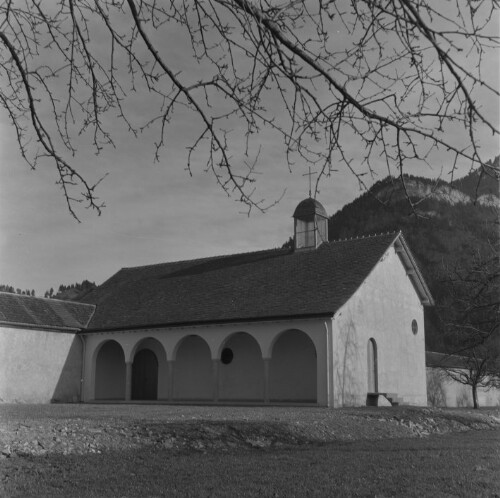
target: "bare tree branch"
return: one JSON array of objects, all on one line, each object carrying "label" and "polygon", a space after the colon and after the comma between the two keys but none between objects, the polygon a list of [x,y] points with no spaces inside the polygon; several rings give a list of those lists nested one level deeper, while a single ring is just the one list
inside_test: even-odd
[{"label": "bare tree branch", "polygon": [[[498,118],[490,112],[491,102],[499,100],[497,81],[485,70],[500,41],[494,27],[499,5],[497,0],[456,0],[444,4],[427,0],[341,0],[333,2],[253,0],[173,0],[164,3],[153,0],[65,0],[58,2],[11,0],[0,5],[0,101],[14,127],[21,155],[35,168],[42,157],[49,158],[58,170],[60,184],[71,213],[76,217],[74,202],[86,201],[86,206],[100,211],[103,206],[95,195],[96,186],[64,156],[76,154],[82,141],[90,140],[96,152],[114,144],[112,123],[118,118],[132,135],[153,131],[158,134],[152,155],[158,162],[167,143],[166,136],[179,115],[193,115],[195,123],[186,156],[188,172],[202,156],[208,169],[227,195],[234,195],[250,209],[267,209],[262,199],[254,199],[256,173],[255,160],[261,153],[261,138],[267,134],[281,141],[289,170],[314,164],[317,168],[316,192],[324,179],[343,166],[365,187],[365,175],[375,175],[379,164],[401,177],[409,164],[431,165],[437,152],[444,151],[450,158],[449,172],[452,176],[459,162],[492,174],[481,148],[487,134],[498,136]],[[150,113],[144,122],[136,121],[131,103],[137,93],[150,101]],[[192,56],[180,68],[166,42],[190,45]]]},{"label": "bare tree branch", "polygon": [[[441,311],[446,326],[451,354],[443,366],[448,376],[458,382],[472,387],[474,407],[478,408],[477,387],[487,388],[500,386],[500,271],[498,245],[498,239],[491,244],[489,253],[485,254],[478,251],[471,255],[467,263],[448,269],[447,298],[442,304]],[[456,365],[453,357],[458,358],[460,365]]]}]

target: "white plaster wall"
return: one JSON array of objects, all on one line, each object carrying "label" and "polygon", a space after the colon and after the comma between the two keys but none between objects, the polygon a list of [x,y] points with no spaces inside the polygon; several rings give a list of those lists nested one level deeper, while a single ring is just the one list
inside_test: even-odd
[{"label": "white plaster wall", "polygon": [[78,402],[80,397],[82,346],[80,339],[73,333],[66,333],[16,328],[0,327],[0,401],[12,403],[47,403],[52,401],[67,402]]},{"label": "white plaster wall", "polygon": [[[366,397],[368,390],[368,342],[371,337],[376,341],[378,361],[378,391],[398,395],[404,403],[426,406],[425,342],[423,308],[417,294],[395,250],[391,247],[354,295],[337,313],[332,324],[333,335],[332,348],[334,387],[334,406],[361,406],[366,404]],[[413,318],[418,322],[418,333],[413,335],[411,325]]]},{"label": "white plaster wall", "polygon": [[[473,407],[472,390],[471,386],[466,386],[452,379],[444,372],[438,368],[427,367],[427,382],[428,406],[445,407]],[[477,392],[479,407],[485,407],[500,406],[500,389],[496,388],[487,389],[479,387]]]},{"label": "white plaster wall", "polygon": [[[84,365],[85,372],[84,379],[84,401],[91,401],[95,399],[94,383],[95,361],[96,351],[103,342],[112,339],[117,341],[123,348],[126,362],[131,362],[138,343],[147,338],[152,338],[156,340],[163,346],[167,359],[171,364],[175,375],[176,354],[184,338],[191,335],[198,335],[207,343],[212,360],[218,360],[224,346],[233,335],[239,332],[245,332],[254,338],[258,343],[263,359],[270,359],[273,343],[285,330],[296,329],[303,331],[310,337],[314,344],[317,356],[317,377],[316,382],[317,396],[317,404],[321,406],[328,406],[330,400],[332,383],[328,373],[327,342],[327,329],[331,322],[319,319],[312,320],[290,320],[267,322],[230,324],[203,326],[168,328],[92,333],[84,334],[86,343]],[[248,392],[248,388],[244,383],[244,375],[232,385],[221,383],[219,387],[219,395],[235,393],[239,387],[242,392]],[[219,380],[223,379],[224,375],[219,370]],[[173,380],[174,386],[179,384],[178,378]],[[209,380],[213,382],[214,377],[213,370]],[[208,391],[208,385],[205,385],[204,392]],[[207,368],[205,374],[209,377]]]}]

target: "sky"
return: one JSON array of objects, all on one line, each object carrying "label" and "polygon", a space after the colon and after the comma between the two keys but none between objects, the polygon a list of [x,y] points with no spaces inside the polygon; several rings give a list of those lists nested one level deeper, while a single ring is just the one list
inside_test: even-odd
[{"label": "sky", "polygon": [[[158,162],[154,161],[153,143],[156,137],[148,131],[136,140],[118,124],[114,130],[116,148],[107,148],[99,155],[83,143],[71,162],[93,182],[107,173],[97,192],[106,205],[101,215],[77,207],[80,223],[69,214],[52,165],[43,162],[34,172],[22,159],[18,149],[14,130],[4,110],[0,107],[0,283],[23,289],[33,289],[39,297],[47,290],[87,279],[100,284],[121,268],[279,247],[293,234],[292,214],[297,204],[308,195],[309,186],[306,165],[296,163],[290,173],[281,147],[272,143],[272,136],[263,136],[264,152],[259,158],[255,197],[270,203],[282,199],[263,214],[253,209],[249,217],[244,205],[222,191],[211,174],[206,172],[200,159],[193,165],[192,176],[186,171],[186,136],[193,124],[187,117],[170,125],[167,145]],[[317,197],[331,215],[363,193],[355,177],[343,167],[323,180]],[[443,156],[442,162],[437,161],[432,167],[407,172],[430,177],[439,177],[450,158]],[[486,137],[483,142],[485,155],[492,158],[498,154],[498,138]],[[188,49],[178,45],[175,51],[175,59],[181,63],[189,54]],[[367,187],[385,176],[387,171],[381,167],[374,178],[366,177]],[[498,60],[492,59],[491,71],[498,83]],[[137,104],[136,114],[139,119],[144,108]],[[498,102],[493,117],[498,125]],[[458,174],[467,174],[465,166]],[[356,157],[361,162],[362,150]]]}]

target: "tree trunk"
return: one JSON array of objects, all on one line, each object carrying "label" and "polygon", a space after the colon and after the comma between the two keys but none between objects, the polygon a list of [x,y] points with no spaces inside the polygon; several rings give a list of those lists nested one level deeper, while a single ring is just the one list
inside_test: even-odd
[{"label": "tree trunk", "polygon": [[477,395],[477,385],[473,383],[472,388],[473,404],[473,408],[476,409],[480,408],[479,407]]}]

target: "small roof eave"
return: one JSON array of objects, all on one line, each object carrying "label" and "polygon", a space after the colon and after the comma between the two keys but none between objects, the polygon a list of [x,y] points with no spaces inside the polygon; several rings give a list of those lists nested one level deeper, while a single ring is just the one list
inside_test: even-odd
[{"label": "small roof eave", "polygon": [[96,305],[93,304],[23,295],[4,292],[0,292],[0,325],[7,326],[36,329],[72,331],[77,331],[88,326],[89,323],[96,310]]},{"label": "small roof eave", "polygon": [[77,333],[81,331],[81,328],[74,327],[60,326],[42,325],[30,323],[26,323],[5,321],[1,320],[0,323],[0,327],[13,328],[33,330],[53,331],[57,332],[68,333]]},{"label": "small roof eave", "polygon": [[404,265],[408,275],[418,294],[422,305],[427,306],[434,306],[435,303],[431,293],[416,262],[401,232],[400,232],[394,241],[394,247]]}]

